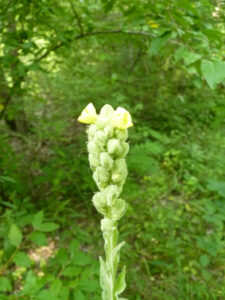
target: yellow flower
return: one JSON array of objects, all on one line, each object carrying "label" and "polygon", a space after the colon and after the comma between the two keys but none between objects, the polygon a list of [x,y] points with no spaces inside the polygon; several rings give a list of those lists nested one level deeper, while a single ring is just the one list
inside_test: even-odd
[{"label": "yellow flower", "polygon": [[156,23],[151,23],[153,24],[149,24],[150,28],[155,29],[156,29],[160,26]]},{"label": "yellow flower", "polygon": [[4,105],[2,104],[0,104],[0,112],[4,110]]},{"label": "yellow flower", "polygon": [[148,20],[147,23],[148,24],[150,28],[155,29],[159,28],[159,24],[155,23],[155,21],[153,20]]},{"label": "yellow flower", "polygon": [[133,125],[130,113],[125,109],[121,107],[118,107],[114,113],[113,118],[113,125],[118,128],[121,129],[126,129],[133,126]]},{"label": "yellow flower", "polygon": [[82,112],[78,119],[78,121],[82,123],[91,124],[95,122],[97,118],[97,116],[95,108],[92,103],[89,103],[86,107]]}]

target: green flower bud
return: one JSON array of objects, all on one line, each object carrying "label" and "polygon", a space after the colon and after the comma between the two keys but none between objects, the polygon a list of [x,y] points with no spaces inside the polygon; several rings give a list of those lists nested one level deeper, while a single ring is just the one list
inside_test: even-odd
[{"label": "green flower bud", "polygon": [[101,220],[101,229],[103,232],[107,232],[112,231],[115,227],[115,223],[111,220],[107,218],[105,218]]},{"label": "green flower bud", "polygon": [[121,199],[117,199],[115,203],[112,207],[110,212],[112,220],[114,221],[118,221],[124,214],[126,210],[127,206],[126,202],[125,201]]},{"label": "green flower bud", "polygon": [[99,166],[100,163],[98,153],[89,153],[89,156],[88,156],[91,168],[95,168]]},{"label": "green flower bud", "polygon": [[125,142],[122,142],[121,144],[123,149],[122,154],[121,152],[120,157],[122,157],[122,158],[126,156],[129,150],[129,144]]},{"label": "green flower bud", "polygon": [[107,138],[109,139],[113,137],[114,132],[114,128],[110,125],[107,125],[104,129],[104,133],[105,133]]},{"label": "green flower bud", "polygon": [[119,140],[117,139],[110,139],[107,144],[107,149],[109,153],[114,155],[118,155],[122,153],[123,149]]},{"label": "green flower bud", "polygon": [[116,138],[122,141],[126,141],[128,137],[128,131],[127,129],[123,129],[115,128],[115,134]]},{"label": "green flower bud", "polygon": [[109,181],[109,172],[103,167],[97,167],[95,172],[94,173],[94,178],[97,184],[101,182],[106,183]]},{"label": "green flower bud", "polygon": [[122,159],[117,159],[114,163],[114,165],[112,171],[112,181],[115,183],[119,183],[121,181],[126,179],[127,173],[127,168],[126,164],[125,159],[121,158]]},{"label": "green flower bud", "polygon": [[94,125],[90,125],[87,131],[88,135],[88,139],[91,140],[93,140],[96,132],[97,131],[97,127]]},{"label": "green flower bud", "polygon": [[111,123],[111,120],[114,113],[114,109],[109,105],[107,104],[103,106],[97,119],[96,123],[95,123],[99,130],[104,129],[107,125]]},{"label": "green flower bud", "polygon": [[100,154],[100,162],[103,167],[109,170],[111,170],[113,165],[113,160],[109,154],[107,153],[109,152],[103,152],[101,153]]},{"label": "green flower bud", "polygon": [[92,141],[90,141],[90,143],[89,141],[87,145],[88,151],[88,152],[94,154],[98,154],[100,151],[99,147],[97,146],[96,142]]},{"label": "green flower bud", "polygon": [[97,144],[101,151],[103,151],[105,147],[107,140],[106,133],[105,135],[104,131],[100,130],[98,131],[97,131],[95,135],[94,142]]},{"label": "green flower bud", "polygon": [[114,113],[114,110],[111,105],[107,104],[105,105],[101,108],[101,110],[99,116],[100,118],[104,118],[111,119]]},{"label": "green flower bud", "polygon": [[107,214],[108,210],[107,201],[104,194],[105,193],[99,192],[97,193],[93,196],[92,201],[98,212],[99,212],[104,215]]},{"label": "green flower bud", "polygon": [[110,207],[111,206],[115,203],[116,200],[117,202],[117,199],[120,193],[119,188],[115,185],[109,185],[104,191],[104,192],[106,196],[107,203]]}]

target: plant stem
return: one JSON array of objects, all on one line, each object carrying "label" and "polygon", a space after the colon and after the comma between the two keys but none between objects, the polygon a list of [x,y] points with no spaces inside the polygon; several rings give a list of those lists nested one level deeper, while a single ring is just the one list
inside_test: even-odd
[{"label": "plant stem", "polygon": [[20,249],[21,248],[17,247],[6,262],[2,267],[0,270],[0,275],[2,275],[4,273],[8,266],[12,261],[15,256]]},{"label": "plant stem", "polygon": [[116,248],[117,244],[117,238],[118,234],[117,227],[117,222],[114,222],[113,226],[113,230],[111,230],[106,234],[105,238],[105,244],[106,260],[106,264],[109,274],[108,273],[110,280],[110,291],[108,291],[109,296],[110,294],[110,299],[108,300],[116,300],[115,291],[116,278],[117,272],[117,268],[118,264],[117,257],[114,250]]}]

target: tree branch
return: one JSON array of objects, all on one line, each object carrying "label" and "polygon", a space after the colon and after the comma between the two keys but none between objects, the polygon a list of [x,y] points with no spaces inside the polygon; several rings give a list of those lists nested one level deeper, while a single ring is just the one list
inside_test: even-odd
[{"label": "tree branch", "polygon": [[150,33],[141,31],[134,31],[130,30],[128,31],[124,31],[120,29],[115,29],[117,30],[103,31],[97,31],[86,33],[82,35],[75,37],[75,40],[81,38],[89,36],[97,35],[112,34],[124,34],[137,35],[141,35],[151,37],[156,37]]},{"label": "tree branch", "polygon": [[50,52],[54,51],[61,47],[66,43],[62,42],[58,43],[60,44],[53,45],[55,46],[48,48],[50,49],[46,50],[46,52],[40,56],[40,57],[35,60],[34,61],[33,63],[39,62],[40,61],[46,57],[49,56],[47,55],[51,53]]},{"label": "tree branch", "polygon": [[80,29],[81,34],[82,34],[83,36],[84,32],[80,16],[78,14],[73,4],[72,0],[69,0],[70,4],[72,10],[76,20],[77,20],[78,25]]},{"label": "tree branch", "polygon": [[[74,40],[78,40],[89,36],[99,35],[116,34],[123,34],[136,35],[140,35],[150,37],[155,37],[155,36],[147,32],[137,31],[124,31],[120,29],[115,29],[117,30],[103,31],[97,31],[85,33],[83,33],[75,37]],[[36,59],[34,62],[35,63],[40,61],[46,57],[50,54],[50,52],[54,51],[65,45],[65,42],[60,42],[60,43],[53,46],[46,50],[46,52]],[[69,42],[73,41],[72,40],[71,38],[70,40],[66,40]]]}]

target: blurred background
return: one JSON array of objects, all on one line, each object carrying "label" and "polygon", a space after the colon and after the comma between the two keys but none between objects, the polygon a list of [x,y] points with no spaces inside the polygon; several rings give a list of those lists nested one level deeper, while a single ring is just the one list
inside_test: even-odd
[{"label": "blurred background", "polygon": [[100,216],[93,207],[91,199],[97,188],[92,178],[86,148],[87,139],[84,125],[77,122],[78,115],[90,101],[99,110],[106,102],[114,107],[121,106],[129,110],[133,118],[134,127],[129,130],[130,151],[127,158],[129,175],[122,195],[129,205],[127,212],[119,224],[120,238],[127,241],[121,252],[121,265],[127,264],[127,287],[124,297],[133,300],[180,300],[225,299],[225,167],[224,163],[225,147],[225,64],[224,60],[225,50],[225,3],[220,0],[180,1],[120,0],[65,0],[50,0],[28,1],[3,0],[0,4],[0,222],[0,299],[70,300],[101,299],[98,256],[104,255],[103,242],[100,230]]}]

